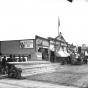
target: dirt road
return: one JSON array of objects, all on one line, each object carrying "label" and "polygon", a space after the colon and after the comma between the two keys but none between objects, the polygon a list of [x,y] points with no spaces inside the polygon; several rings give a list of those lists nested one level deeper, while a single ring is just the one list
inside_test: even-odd
[{"label": "dirt road", "polygon": [[80,65],[76,66],[64,65],[59,65],[55,72],[51,73],[43,73],[45,74],[35,75],[30,77],[30,76],[26,78],[29,80],[33,80],[45,82],[56,84],[58,85],[58,84],[67,86],[82,87],[85,85],[87,86],[88,84],[88,65]]},{"label": "dirt road", "polygon": [[69,87],[58,85],[53,84],[49,83],[45,83],[36,81],[26,80],[17,80],[7,79],[4,79],[0,80],[0,88],[75,88],[73,87]]},{"label": "dirt road", "polygon": [[57,64],[58,66],[55,71],[51,71],[50,73],[44,73],[46,72],[42,73],[44,72],[38,74],[34,74],[29,76],[25,76],[25,79],[17,80],[16,79],[0,78],[0,88],[67,88],[65,87],[69,88],[67,87],[72,88],[70,87],[74,88],[71,86],[78,87],[88,86],[88,65],[81,65],[75,66],[65,65],[61,65]]}]

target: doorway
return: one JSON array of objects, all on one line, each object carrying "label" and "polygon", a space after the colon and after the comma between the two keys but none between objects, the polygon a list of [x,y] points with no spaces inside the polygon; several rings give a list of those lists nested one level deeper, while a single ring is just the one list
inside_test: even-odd
[{"label": "doorway", "polygon": [[39,47],[38,52],[41,52],[42,54],[42,60],[44,60],[48,61],[49,60],[48,57],[49,53],[48,55],[48,49],[47,48],[43,48]]},{"label": "doorway", "polygon": [[54,51],[49,51],[51,52],[50,57],[50,61],[53,62],[54,62],[54,58],[55,56]]}]

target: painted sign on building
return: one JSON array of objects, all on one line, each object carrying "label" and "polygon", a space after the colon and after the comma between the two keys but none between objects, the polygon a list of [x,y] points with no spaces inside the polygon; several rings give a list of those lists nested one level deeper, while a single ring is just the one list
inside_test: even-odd
[{"label": "painted sign on building", "polygon": [[56,42],[56,44],[60,45],[61,43],[60,42]]},{"label": "painted sign on building", "polygon": [[49,46],[49,42],[45,40],[38,38],[36,40],[36,44],[39,45],[45,46]]},{"label": "painted sign on building", "polygon": [[42,39],[38,39],[37,37],[36,41],[36,44],[42,44],[43,40]]},{"label": "painted sign on building", "polygon": [[[51,40],[53,41],[50,41],[50,44],[55,44],[55,41]],[[61,43],[57,41],[56,40],[56,45],[60,45]]]},{"label": "painted sign on building", "polygon": [[20,48],[33,48],[33,40],[23,40],[21,41],[20,42]]},{"label": "painted sign on building", "polygon": [[43,44],[44,46],[48,46],[49,48],[49,42],[44,40],[43,39]]},{"label": "painted sign on building", "polygon": [[61,43],[62,46],[68,46],[64,43]]}]

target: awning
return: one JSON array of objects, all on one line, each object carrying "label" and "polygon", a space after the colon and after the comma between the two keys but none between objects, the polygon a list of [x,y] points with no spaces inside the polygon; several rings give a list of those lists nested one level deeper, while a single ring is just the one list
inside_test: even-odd
[{"label": "awning", "polygon": [[88,56],[87,50],[85,53],[85,56]]},{"label": "awning", "polygon": [[70,56],[69,52],[68,54],[67,51],[64,51],[65,54],[69,56]]},{"label": "awning", "polygon": [[56,54],[57,57],[68,57],[68,55],[63,51],[58,51]]}]

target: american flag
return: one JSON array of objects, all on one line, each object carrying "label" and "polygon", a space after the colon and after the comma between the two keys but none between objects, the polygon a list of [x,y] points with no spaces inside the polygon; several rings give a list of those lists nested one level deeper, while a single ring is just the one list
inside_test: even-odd
[{"label": "american flag", "polygon": [[60,20],[58,16],[58,28],[60,25]]}]

